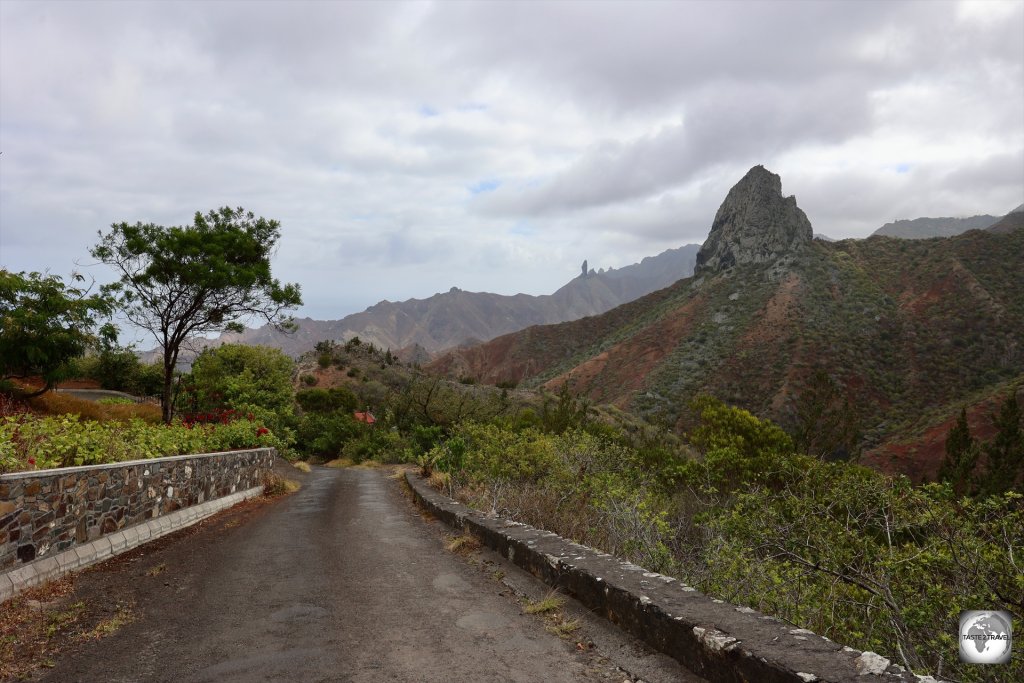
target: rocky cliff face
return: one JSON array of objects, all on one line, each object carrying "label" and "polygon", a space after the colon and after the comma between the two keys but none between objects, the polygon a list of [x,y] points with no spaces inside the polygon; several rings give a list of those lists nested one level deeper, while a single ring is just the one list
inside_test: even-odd
[{"label": "rocky cliff face", "polygon": [[751,263],[771,263],[783,256],[792,254],[811,242],[813,238],[812,227],[804,212],[798,208],[794,197],[782,197],[780,177],[759,165],[752,168],[730,191],[716,214],[710,233],[697,256],[696,274],[719,272],[735,265]]}]

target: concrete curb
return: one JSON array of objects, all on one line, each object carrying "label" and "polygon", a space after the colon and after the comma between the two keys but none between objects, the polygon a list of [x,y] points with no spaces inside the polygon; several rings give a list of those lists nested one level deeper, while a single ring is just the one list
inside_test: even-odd
[{"label": "concrete curb", "polygon": [[553,587],[566,591],[581,603],[710,681],[781,683],[847,683],[935,681],[932,677],[918,677],[876,654],[845,647],[805,629],[797,629],[746,607],[739,607],[708,597],[670,577],[661,575],[542,530],[481,513],[438,493],[412,472],[405,474],[417,502],[450,526],[467,531],[486,545]]},{"label": "concrete curb", "polygon": [[178,530],[188,527],[218,512],[248,499],[262,494],[263,487],[259,486],[167,514],[99,538],[93,541],[32,562],[0,575],[0,603],[4,602],[30,587],[50,581],[66,574],[92,565]]}]

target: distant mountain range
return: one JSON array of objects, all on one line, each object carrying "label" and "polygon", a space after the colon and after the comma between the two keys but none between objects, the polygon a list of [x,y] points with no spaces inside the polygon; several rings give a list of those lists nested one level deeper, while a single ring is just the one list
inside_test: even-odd
[{"label": "distant mountain range", "polygon": [[[202,344],[239,343],[265,345],[279,348],[294,356],[312,349],[317,342],[324,340],[343,341],[354,337],[400,353],[404,360],[425,361],[438,352],[479,343],[535,325],[554,324],[600,314],[668,286],[692,274],[699,245],[685,245],[623,268],[597,272],[584,268],[584,272],[551,295],[503,295],[481,292],[467,292],[457,288],[422,299],[411,299],[400,302],[383,301],[363,311],[338,320],[298,319],[299,331],[287,336],[268,326],[247,329],[242,333],[224,333],[216,340]],[[916,239],[959,234],[972,229],[1011,230],[1024,220],[1023,204],[1006,217],[978,216],[967,218],[922,218],[896,221],[880,228],[873,234]],[[818,241],[833,242],[827,236],[817,235]]]},{"label": "distant mountain range", "polygon": [[985,230],[990,229],[998,223],[1012,216],[1016,215],[1018,219],[1024,210],[1024,205],[1020,205],[1006,216],[981,215],[963,218],[958,217],[920,218],[909,220],[898,220],[884,225],[875,231],[872,235],[895,237],[907,239],[924,239],[938,237],[951,237],[975,229]]},{"label": "distant mountain range", "polygon": [[[683,427],[693,418],[687,407],[691,398],[704,392],[779,422],[795,434],[816,435],[806,448],[831,456],[880,443],[893,431],[924,418],[930,411],[1023,376],[1024,364],[1024,230],[1012,228],[1023,214],[1006,216],[998,230],[974,230],[944,240],[908,240],[882,236],[833,242],[812,239],[811,225],[792,197],[782,197],[780,177],[756,166],[732,189],[716,215],[708,238],[698,254],[696,275],[603,314],[557,325],[531,327],[475,347],[449,350],[426,369],[489,383],[513,382],[555,390],[564,385],[598,403],[612,403],[668,425]],[[935,474],[921,470],[918,478]]]},{"label": "distant mountain range", "polygon": [[383,301],[363,311],[338,320],[298,319],[298,333],[285,335],[268,326],[237,333],[223,333],[214,343],[241,343],[274,346],[293,356],[312,349],[317,342],[324,340],[344,341],[356,336],[381,348],[405,351],[404,356],[419,359],[441,350],[480,342],[533,325],[556,323],[599,314],[666,286],[692,274],[699,245],[686,245],[643,260],[627,267],[598,272],[585,267],[578,276],[552,294],[536,296],[523,294],[509,295],[464,291],[457,288],[423,299],[411,299],[400,302]]}]

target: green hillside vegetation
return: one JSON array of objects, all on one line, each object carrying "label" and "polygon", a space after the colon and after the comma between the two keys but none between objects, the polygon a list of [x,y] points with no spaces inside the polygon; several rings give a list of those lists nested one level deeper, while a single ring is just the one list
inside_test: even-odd
[{"label": "green hillside vegetation", "polygon": [[[563,384],[597,402],[609,402],[681,431],[688,427],[687,403],[693,396],[706,393],[780,423],[790,434],[819,430],[831,421],[832,434],[822,434],[816,446],[830,456],[851,457],[920,419],[924,411],[1017,377],[1024,362],[1019,336],[1024,323],[1024,231],[1000,234],[975,230],[953,238],[909,241],[882,237],[829,243],[817,240],[782,266],[744,265],[719,273],[685,280],[607,314],[557,326],[538,327],[442,358],[432,367],[490,382],[500,378],[519,382],[521,386],[557,388]],[[822,425],[808,425],[807,419],[822,419]]]},{"label": "green hillside vegetation", "polygon": [[[962,681],[1017,680],[1024,672],[1021,660],[995,672],[958,663],[955,635],[960,611],[982,605],[1019,614],[1024,606],[1024,575],[1015,559],[1024,543],[1024,495],[1011,490],[973,498],[957,496],[952,483],[912,486],[908,480],[845,462],[830,462],[798,453],[790,436],[774,424],[705,396],[689,406],[697,417],[683,447],[655,429],[613,425],[563,393],[560,412],[573,418],[554,427],[509,418],[461,424],[419,461],[435,485],[478,509],[544,528],[678,578],[715,597],[755,608],[848,645],[878,652],[920,674],[942,674]],[[1014,473],[995,476],[990,481],[1022,481],[1024,457],[1018,452]],[[991,449],[1014,438],[1012,425],[982,448]]]}]

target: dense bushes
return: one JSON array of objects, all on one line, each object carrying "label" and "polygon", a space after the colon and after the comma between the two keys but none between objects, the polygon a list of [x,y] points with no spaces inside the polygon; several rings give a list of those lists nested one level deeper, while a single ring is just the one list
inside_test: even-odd
[{"label": "dense bushes", "polygon": [[292,384],[293,361],[278,349],[237,344],[226,344],[201,353],[193,363],[191,373],[181,379],[184,390],[180,398],[182,418],[193,422],[196,415],[215,413],[230,410],[249,416],[268,428],[287,446],[294,441],[293,426],[294,391]]},{"label": "dense bushes", "polygon": [[280,447],[280,441],[267,429],[258,423],[243,419],[222,424],[188,427],[181,425],[150,424],[138,419],[123,421],[101,421],[81,419],[77,415],[41,416],[22,414],[0,418],[0,472],[100,464],[173,455],[212,452],[266,446]]},{"label": "dense bushes", "polygon": [[121,391],[140,396],[158,396],[162,392],[163,376],[162,365],[158,362],[147,364],[140,360],[134,349],[120,347],[110,344],[102,344],[97,353],[77,359],[73,364],[73,374],[79,377],[95,380],[103,389]]},{"label": "dense bushes", "polygon": [[[442,472],[434,478],[470,505],[551,530],[654,569],[676,575],[712,595],[751,606],[849,645],[880,652],[920,673],[942,672],[964,680],[985,680],[979,667],[959,665],[954,635],[961,609],[1024,610],[1024,574],[1015,560],[1024,547],[1024,498],[1016,492],[979,499],[957,498],[949,485],[912,486],[907,480],[846,463],[832,463],[794,453],[791,438],[773,424],[708,398],[690,405],[700,418],[690,437],[690,457],[650,447],[649,441],[583,424],[556,434],[506,420],[505,425],[465,423],[455,427],[446,441],[432,449],[425,464]],[[1019,661],[1006,680],[1024,672]]]}]

